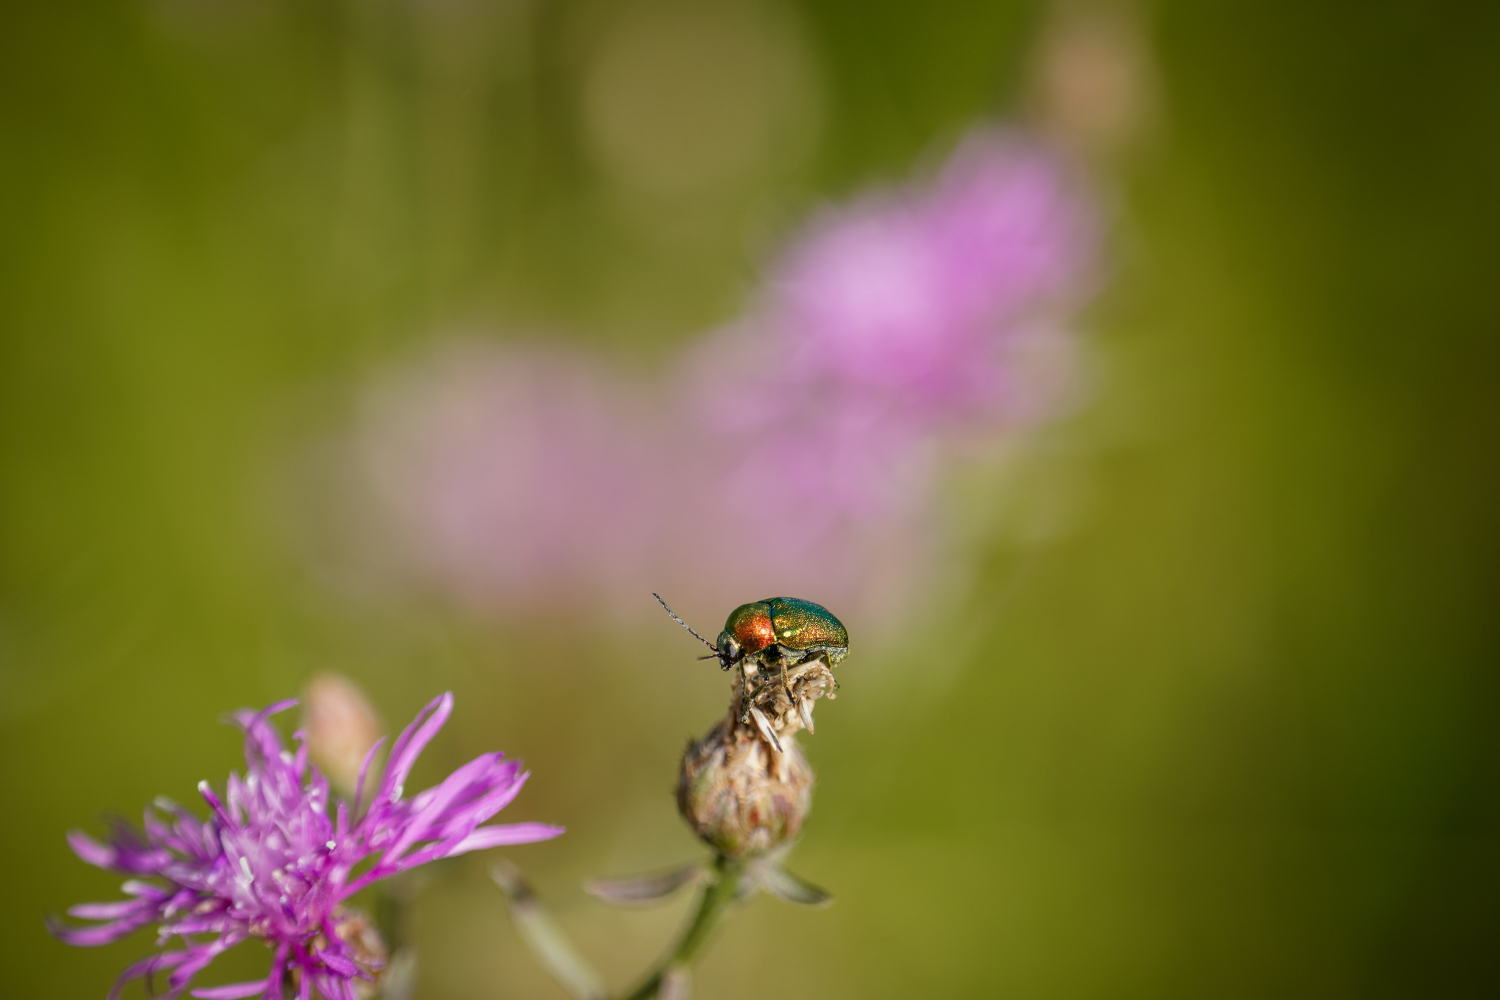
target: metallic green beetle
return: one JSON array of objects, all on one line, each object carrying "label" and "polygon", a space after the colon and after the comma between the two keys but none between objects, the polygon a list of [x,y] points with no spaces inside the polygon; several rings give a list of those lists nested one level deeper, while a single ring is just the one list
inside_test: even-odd
[{"label": "metallic green beetle", "polygon": [[716,644],[711,644],[673,613],[659,595],[654,595],[674,619],[709,648],[724,671],[738,665],[745,691],[749,691],[746,660],[771,668],[779,667],[783,686],[790,697],[787,675],[787,666],[822,657],[831,668],[841,662],[848,653],[848,636],[844,625],[823,606],[799,598],[777,597],[742,605],[730,613]]}]

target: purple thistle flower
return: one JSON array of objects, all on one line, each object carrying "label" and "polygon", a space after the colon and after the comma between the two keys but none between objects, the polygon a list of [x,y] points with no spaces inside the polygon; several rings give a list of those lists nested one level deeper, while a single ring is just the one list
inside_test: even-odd
[{"label": "purple thistle flower", "polygon": [[300,1000],[309,1000],[314,989],[328,1000],[356,1000],[355,983],[374,980],[385,960],[364,917],[343,906],[350,897],[372,883],[433,860],[484,848],[549,839],[564,830],[538,822],[479,827],[517,796],[527,777],[518,763],[488,752],[456,770],[438,785],[405,799],[403,786],[419,753],[444,725],[452,709],[452,694],[446,693],[427,705],[395,741],[383,778],[363,811],[364,786],[383,739],[366,753],[353,805],[340,801],[330,818],[328,782],[309,761],[305,745],[287,751],[268,717],[296,704],[285,700],[256,713],[243,709],[233,717],[245,733],[246,776],[231,774],[222,800],[205,780],[198,788],[212,812],[206,821],[163,799],[144,815],[144,839],[126,823],[117,822],[107,845],[74,830],[67,837],[76,854],[88,863],[133,877],[122,885],[130,900],[74,906],[68,914],[100,924],[75,928],[50,920],[50,930],[68,945],[93,946],[111,943],[149,924],[158,924],[158,946],[179,937],[184,945],[127,966],[108,995],[114,1000],[128,981],[170,969],[165,1000],[180,996],[194,977],[219,954],[248,939],[259,938],[274,950],[273,966],[265,980],[192,991],[202,1000],[282,999],[290,974]]}]

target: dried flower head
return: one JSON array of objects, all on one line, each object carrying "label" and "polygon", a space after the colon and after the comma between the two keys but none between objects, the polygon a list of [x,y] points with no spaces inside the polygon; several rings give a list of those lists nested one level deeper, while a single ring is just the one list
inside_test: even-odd
[{"label": "dried flower head", "polygon": [[724,857],[741,858],[762,856],[797,835],[810,809],[814,774],[791,733],[780,740],[781,753],[754,728],[743,725],[732,715],[720,721],[706,736],[686,748],[681,763],[676,793],[680,813],[701,839]]},{"label": "dried flower head", "polygon": [[513,799],[527,779],[518,763],[488,752],[458,769],[438,785],[406,799],[403,786],[419,753],[445,724],[453,706],[451,693],[430,702],[396,740],[382,781],[364,806],[364,783],[383,739],[366,752],[353,803],[340,801],[330,817],[328,781],[308,760],[308,745],[286,750],[269,717],[296,704],[285,700],[256,713],[244,709],[233,717],[245,733],[246,775],[230,774],[222,800],[205,781],[198,788],[212,812],[205,821],[165,799],[145,813],[145,838],[121,821],[107,845],[73,831],[68,841],[83,861],[131,876],[122,889],[132,899],[72,907],[69,915],[101,923],[83,928],[51,923],[52,932],[66,943],[88,947],[113,942],[142,927],[157,923],[159,947],[178,937],[183,945],[128,966],[108,994],[113,1000],[128,981],[169,969],[165,999],[180,996],[198,973],[220,953],[248,939],[259,938],[275,951],[266,979],[192,992],[205,1000],[259,997],[282,1000],[289,986],[304,1000],[316,993],[330,1000],[357,1000],[357,985],[376,981],[386,961],[385,948],[367,919],[346,905],[350,897],[372,883],[433,860],[490,847],[548,839],[562,833],[561,827],[531,823],[479,827]]},{"label": "dried flower head", "polygon": [[814,734],[813,708],[818,698],[836,699],[838,684],[826,659],[816,657],[788,667],[784,677],[778,668],[769,667],[763,663],[752,663],[747,676],[750,682],[747,697],[739,678],[735,679],[735,701],[740,707],[741,721],[754,720],[761,734],[775,749],[780,750],[782,740],[788,739],[801,728]]}]

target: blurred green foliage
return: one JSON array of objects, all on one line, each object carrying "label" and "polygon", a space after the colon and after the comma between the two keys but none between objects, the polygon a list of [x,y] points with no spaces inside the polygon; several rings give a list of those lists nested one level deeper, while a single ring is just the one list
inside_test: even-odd
[{"label": "blurred green foliage", "polygon": [[[1093,319],[1101,388],[1087,410],[1035,443],[1030,482],[1063,476],[1081,513],[1047,545],[993,541],[949,647],[903,649],[863,694],[858,643],[808,750],[820,773],[819,801],[793,866],[841,895],[833,910],[807,913],[759,899],[706,960],[700,996],[1490,996],[1500,992],[1500,672],[1496,671],[1500,304],[1490,285],[1500,230],[1500,9],[1473,4],[1163,2],[1146,10],[1164,109],[1156,138],[1105,183],[1117,221],[1114,274]],[[956,0],[919,5],[809,0],[790,9],[818,71],[822,138],[760,185],[707,204],[635,202],[612,187],[581,138],[577,106],[591,41],[620,9],[602,2],[155,2],[5,5],[0,20],[0,742],[4,753],[7,995],[97,996],[150,937],[95,951],[70,950],[44,935],[41,914],[112,894],[113,881],[71,858],[62,832],[223,777],[239,750],[220,713],[288,695],[314,670],[341,670],[368,686],[394,728],[441,687],[457,690],[456,719],[432,751],[426,776],[494,746],[525,756],[537,776],[511,812],[571,826],[563,840],[513,851],[617,986],[653,957],[681,912],[604,913],[576,889],[581,876],[627,873],[695,853],[666,796],[681,743],[721,709],[722,678],[695,672],[675,627],[621,634],[590,615],[489,623],[332,579],[310,551],[297,471],[343,423],[362,377],[453,328],[522,329],[640,359],[657,357],[741,304],[767,251],[806,208],[869,181],[892,178],[977,116],[1013,110],[1041,7]],[[561,996],[521,950],[479,861],[435,871],[421,913],[425,997]],[[266,959],[244,948],[213,982],[253,973]]]}]

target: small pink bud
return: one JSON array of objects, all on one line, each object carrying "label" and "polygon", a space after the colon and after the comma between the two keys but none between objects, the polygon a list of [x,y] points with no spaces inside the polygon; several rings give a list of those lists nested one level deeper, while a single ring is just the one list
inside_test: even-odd
[{"label": "small pink bud", "polygon": [[[303,726],[307,747],[316,764],[344,797],[353,798],[364,756],[381,734],[379,719],[373,707],[361,689],[347,678],[332,673],[316,675],[309,683],[305,697]],[[375,780],[372,774],[366,784]]]}]

